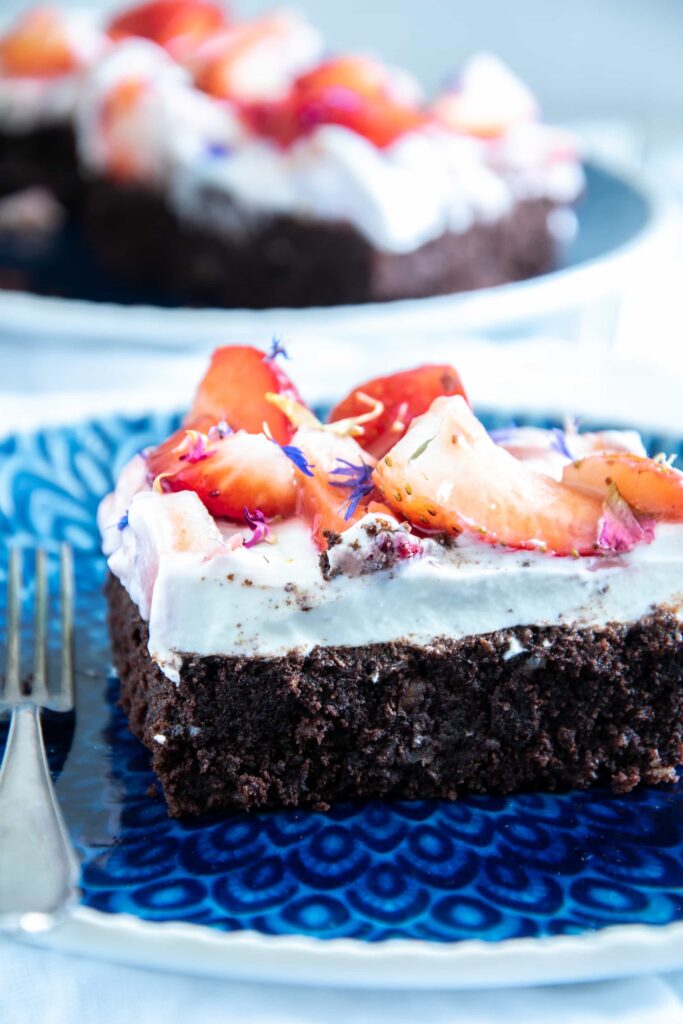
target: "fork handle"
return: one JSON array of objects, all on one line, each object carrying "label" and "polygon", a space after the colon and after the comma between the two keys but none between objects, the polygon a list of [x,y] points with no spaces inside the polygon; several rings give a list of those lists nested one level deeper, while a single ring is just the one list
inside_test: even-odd
[{"label": "fork handle", "polygon": [[36,930],[53,925],[77,894],[78,865],[57,803],[43,742],[39,707],[22,703],[14,708],[0,776],[0,928],[16,930]]}]

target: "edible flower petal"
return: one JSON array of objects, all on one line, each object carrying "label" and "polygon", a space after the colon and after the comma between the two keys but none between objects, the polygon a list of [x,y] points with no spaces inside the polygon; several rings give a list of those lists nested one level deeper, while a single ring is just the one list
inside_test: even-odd
[{"label": "edible flower petal", "polygon": [[568,459],[572,461],[574,460],[574,456],[568,446],[566,431],[560,428],[553,428],[552,433],[553,436],[550,447]]},{"label": "edible flower petal", "polygon": [[314,465],[309,463],[305,455],[301,449],[293,445],[279,445],[281,450],[305,476],[312,477],[314,475],[312,471],[315,467]]},{"label": "edible flower petal", "polygon": [[349,520],[354,514],[362,498],[369,494],[373,490],[372,474],[373,470],[371,466],[363,462],[357,465],[345,459],[337,458],[339,466],[331,471],[329,477],[338,476],[337,480],[329,479],[330,486],[350,489],[351,492],[341,507],[345,508],[344,519]]},{"label": "edible flower petal", "polygon": [[603,550],[619,553],[631,551],[638,543],[650,543],[654,538],[654,521],[650,519],[638,519],[629,505],[621,494],[616,484],[611,482],[605,501],[603,514],[598,525],[598,547]]},{"label": "edible flower petal", "polygon": [[214,449],[210,448],[211,441],[208,435],[204,434],[199,431],[190,429],[186,431],[185,436],[175,450],[181,460],[193,464],[203,460],[214,454]]},{"label": "edible flower petal", "polygon": [[270,530],[265,516],[261,510],[257,509],[252,511],[245,507],[243,514],[244,521],[248,527],[253,531],[248,540],[244,541],[244,548],[250,548],[263,541],[269,540]]},{"label": "edible flower petal", "polygon": [[284,359],[289,360],[291,359],[285,347],[277,336],[273,336],[270,349],[268,353],[264,358],[264,362],[273,362],[280,354]]},{"label": "edible flower petal", "polygon": [[208,439],[213,442],[223,439],[234,432],[225,419],[210,427],[207,434]]}]

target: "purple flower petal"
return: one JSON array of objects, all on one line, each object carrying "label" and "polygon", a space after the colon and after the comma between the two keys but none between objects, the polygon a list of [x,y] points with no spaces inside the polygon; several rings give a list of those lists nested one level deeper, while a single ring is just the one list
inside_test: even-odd
[{"label": "purple flower petal", "polygon": [[253,531],[248,540],[244,541],[244,548],[250,548],[267,539],[270,534],[270,529],[267,523],[266,518],[262,511],[257,509],[251,512],[246,506],[243,511],[243,516],[245,524]]},{"label": "purple flower petal", "polygon": [[271,347],[268,354],[264,358],[264,362],[273,362],[280,354],[284,359],[289,360],[291,358],[287,352],[285,347],[277,336],[273,336],[271,343]]},{"label": "purple flower petal", "polygon": [[654,521],[647,519],[639,520],[614,483],[611,483],[604,503],[603,514],[598,525],[598,547],[606,551],[621,553],[631,551],[638,543],[650,543],[654,538]]},{"label": "purple flower petal", "polygon": [[348,521],[354,514],[362,498],[371,492],[373,488],[372,476],[373,470],[371,466],[363,462],[359,466],[344,459],[337,458],[339,466],[330,472],[329,476],[340,476],[339,480],[328,479],[330,486],[350,489],[351,493],[340,508],[345,509],[344,518]]}]

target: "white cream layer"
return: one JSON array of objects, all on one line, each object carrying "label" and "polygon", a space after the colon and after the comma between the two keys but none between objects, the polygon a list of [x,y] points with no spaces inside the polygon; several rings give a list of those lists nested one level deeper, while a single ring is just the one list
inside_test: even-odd
[{"label": "white cream layer", "polygon": [[[477,541],[444,549],[430,541],[422,556],[399,562],[392,568],[362,575],[339,575],[326,582],[307,525],[292,519],[274,528],[275,543],[229,549],[240,532],[248,539],[249,530],[218,526],[192,492],[164,495],[137,491],[144,472],[141,458],[129,468],[117,491],[102,503],[99,518],[110,566],[150,624],[150,654],[170,678],[177,679],[183,654],[277,656],[318,646],[353,646],[402,640],[427,645],[442,637],[453,639],[531,624],[591,626],[633,621],[663,604],[677,611],[683,606],[683,526],[659,524],[655,541],[620,557],[569,559],[493,548]],[[370,545],[362,520],[349,535],[348,542]],[[127,507],[129,525],[120,531],[116,524]]]},{"label": "white cream layer", "polygon": [[[448,231],[464,232],[476,221],[493,222],[508,213],[519,199],[544,198],[564,204],[573,202],[583,190],[584,178],[580,164],[573,158],[509,173],[491,164],[479,141],[459,136],[434,126],[409,133],[384,150],[344,127],[321,126],[286,149],[262,140],[252,140],[217,158],[205,151],[193,162],[180,167],[170,186],[174,204],[180,214],[191,219],[214,223],[221,207],[207,203],[207,192],[229,196],[235,202],[229,213],[231,227],[235,225],[235,209],[247,228],[250,220],[266,214],[285,214],[303,218],[351,224],[379,250],[407,253]],[[546,130],[538,123],[537,132]]]},{"label": "white cream layer", "polygon": [[[232,145],[239,130],[236,119],[229,108],[192,87],[188,72],[169,58],[163,49],[149,40],[127,39],[111,48],[107,55],[91,70],[76,109],[77,143],[81,160],[89,170],[106,174],[116,153],[128,153],[129,175],[136,180],[163,188],[168,186],[180,168],[195,161],[198,153],[210,148]],[[139,100],[107,127],[103,114],[109,97],[117,86],[127,81],[138,81],[144,84]]]},{"label": "white cream layer", "polygon": [[[583,189],[583,172],[574,154],[550,161],[546,158],[553,130],[536,121],[515,128],[525,132],[525,145],[492,145],[433,125],[410,133],[383,150],[358,134],[340,126],[322,125],[287,149],[247,134],[227,105],[194,90],[187,75],[156,45],[133,39],[119,45],[91,71],[79,104],[77,122],[79,152],[87,168],[107,173],[109,143],[102,127],[102,105],[115,82],[132,75],[153,81],[153,87],[131,113],[125,129],[140,180],[164,189],[181,217],[210,226],[222,223],[230,230],[248,230],[256,219],[279,214],[351,225],[380,250],[407,253],[448,231],[465,232],[475,221],[492,222],[507,214],[520,199],[545,198],[564,204],[573,202]],[[531,155],[521,167],[518,149]]]}]

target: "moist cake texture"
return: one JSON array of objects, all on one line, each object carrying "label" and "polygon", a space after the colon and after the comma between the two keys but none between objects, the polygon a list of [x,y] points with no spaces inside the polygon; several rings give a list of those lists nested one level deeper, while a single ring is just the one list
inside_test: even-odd
[{"label": "moist cake texture", "polygon": [[427,647],[400,642],[353,647],[320,647],[275,658],[199,656],[184,658],[176,684],[150,661],[147,626],[121,584],[111,578],[107,588],[116,667],[121,681],[121,703],[133,731],[152,753],[152,763],[172,816],[231,810],[310,805],[324,810],[334,801],[372,797],[453,799],[468,794],[583,788],[602,783],[624,793],[640,783],[674,782],[683,756],[683,643],[679,618],[663,610],[636,622],[591,629],[531,626],[451,640],[435,638]]},{"label": "moist cake texture", "polygon": [[107,587],[114,658],[132,731],[147,745],[171,814],[302,805],[325,807],[337,800],[378,796],[421,798],[607,785],[622,793],[641,783],[673,782],[683,754],[683,477],[663,455],[648,459],[635,431],[588,433],[513,428],[490,436],[475,418],[454,368],[426,366],[370,381],[353,390],[322,424],[303,404],[279,361],[280,345],[267,355],[242,345],[216,351],[183,427],[166,441],[131,460],[100,509],[99,520],[111,574]]}]

